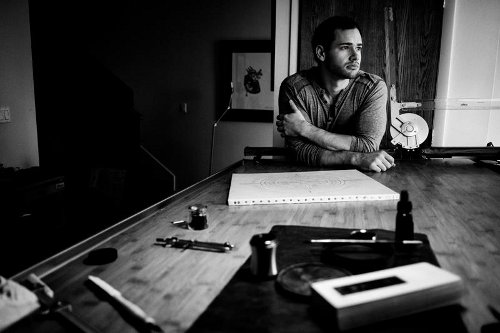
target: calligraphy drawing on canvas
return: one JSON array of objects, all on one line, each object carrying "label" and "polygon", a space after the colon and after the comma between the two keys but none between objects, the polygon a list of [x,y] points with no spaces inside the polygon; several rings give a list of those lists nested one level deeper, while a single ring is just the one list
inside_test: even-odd
[{"label": "calligraphy drawing on canvas", "polygon": [[350,201],[383,200],[399,200],[399,194],[384,185],[355,169],[349,170],[316,171],[304,172],[270,173],[234,174],[232,176],[228,200],[228,205],[250,205],[275,204]]}]

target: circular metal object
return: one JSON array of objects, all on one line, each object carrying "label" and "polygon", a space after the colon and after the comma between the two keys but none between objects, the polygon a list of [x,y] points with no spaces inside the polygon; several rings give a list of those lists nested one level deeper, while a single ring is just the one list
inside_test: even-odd
[{"label": "circular metal object", "polygon": [[391,143],[395,145],[400,145],[406,149],[414,149],[419,147],[427,137],[429,133],[429,129],[425,120],[419,115],[411,113],[405,113],[399,115],[392,120],[390,131],[393,139]]},{"label": "circular metal object", "polygon": [[271,278],[277,275],[278,273],[276,261],[276,251],[278,244],[276,237],[273,233],[263,233],[261,234],[257,234],[252,237],[250,241],[252,252],[250,265],[252,274],[256,277],[263,279]]},{"label": "circular metal object", "polygon": [[292,295],[302,297],[309,297],[311,294],[310,284],[317,281],[351,275],[349,271],[339,267],[334,267],[326,265],[320,262],[307,262],[303,263],[295,264],[282,269],[279,273],[277,279],[277,283],[281,288],[284,291]]}]

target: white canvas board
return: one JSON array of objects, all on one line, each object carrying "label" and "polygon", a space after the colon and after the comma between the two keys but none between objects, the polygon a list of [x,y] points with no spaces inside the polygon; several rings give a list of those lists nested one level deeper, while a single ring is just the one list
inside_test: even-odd
[{"label": "white canvas board", "polygon": [[388,200],[399,200],[399,194],[389,188],[357,170],[352,169],[348,170],[313,171],[303,172],[269,173],[256,173],[234,174],[232,176],[228,200],[228,205],[288,204],[293,203],[328,202],[343,201]]}]

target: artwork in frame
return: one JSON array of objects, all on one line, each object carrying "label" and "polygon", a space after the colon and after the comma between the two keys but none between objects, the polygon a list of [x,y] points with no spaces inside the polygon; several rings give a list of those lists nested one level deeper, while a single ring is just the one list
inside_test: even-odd
[{"label": "artwork in frame", "polygon": [[[274,75],[272,49],[272,44],[270,40],[252,40],[250,41],[225,41],[223,45],[223,50],[224,82],[231,82],[233,86],[233,91],[230,100],[230,109],[221,120],[234,121],[273,122],[274,96]],[[223,93],[228,94],[228,89],[222,89]],[[219,117],[222,113],[219,110]]]}]

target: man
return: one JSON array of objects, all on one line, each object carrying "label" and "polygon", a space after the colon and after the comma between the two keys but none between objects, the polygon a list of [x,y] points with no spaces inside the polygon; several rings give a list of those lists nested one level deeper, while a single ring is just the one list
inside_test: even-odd
[{"label": "man", "polygon": [[378,172],[385,171],[394,166],[394,159],[384,151],[377,151],[385,131],[387,119],[386,111],[387,88],[385,83],[380,77],[360,71],[362,39],[358,25],[351,18],[335,16],[324,21],[316,28],[312,40],[314,56],[318,66],[295,74],[285,79],[280,87],[279,98],[279,114],[276,122],[277,128],[286,139],[286,145],[295,151],[298,160],[310,165],[322,166],[349,165],[365,170],[370,170]]}]

